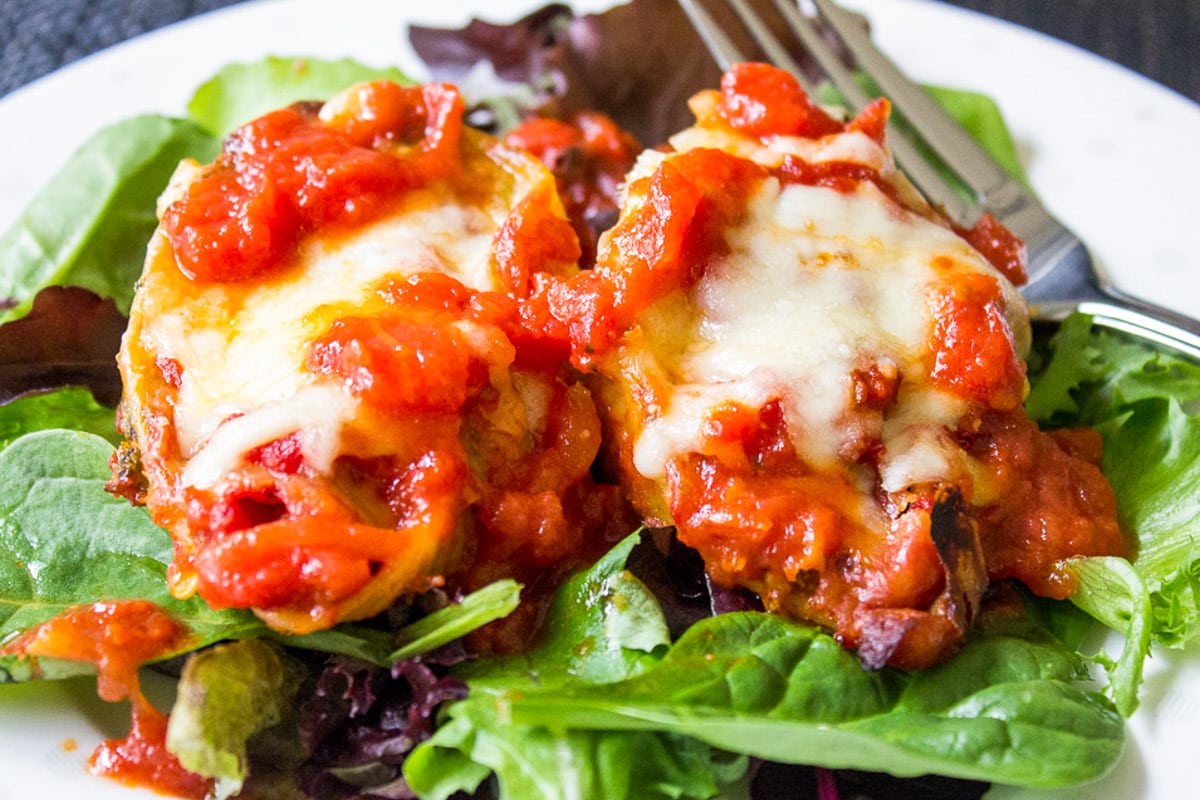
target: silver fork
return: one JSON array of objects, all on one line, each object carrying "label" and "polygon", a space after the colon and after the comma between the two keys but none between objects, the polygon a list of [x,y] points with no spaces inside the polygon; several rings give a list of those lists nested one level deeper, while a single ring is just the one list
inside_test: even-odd
[{"label": "silver fork", "polygon": [[[1095,324],[1125,332],[1200,360],[1200,321],[1120,292],[1098,269],[1086,247],[1073,232],[1047,212],[1036,197],[995,162],[952,118],[875,47],[861,18],[827,0],[774,0],[774,5],[805,52],[855,111],[872,100],[855,78],[854,67],[872,78],[908,127],[890,124],[888,138],[896,162],[929,200],[955,222],[968,228],[987,211],[1026,242],[1029,280],[1021,289],[1037,319],[1056,321],[1075,311],[1091,315]],[[811,94],[815,89],[796,59],[747,0],[727,0],[751,38],[773,64],[794,74]],[[677,0],[722,70],[748,59],[698,0]],[[973,200],[966,200],[924,153],[932,151],[972,194]],[[835,39],[845,52],[839,54],[829,42]]]}]

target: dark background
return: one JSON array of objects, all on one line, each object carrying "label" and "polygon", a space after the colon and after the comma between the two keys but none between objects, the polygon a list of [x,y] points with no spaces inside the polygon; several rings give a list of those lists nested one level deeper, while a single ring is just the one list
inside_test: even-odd
[{"label": "dark background", "polygon": [[[993,15],[1053,35],[1138,71],[1200,103],[1200,0],[945,0],[951,4]],[[77,58],[134,36],[192,15],[233,4],[239,0],[0,0],[0,96]]]}]

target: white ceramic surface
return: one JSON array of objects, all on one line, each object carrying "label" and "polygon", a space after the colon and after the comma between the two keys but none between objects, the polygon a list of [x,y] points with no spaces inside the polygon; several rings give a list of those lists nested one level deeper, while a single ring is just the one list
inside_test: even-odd
[{"label": "white ceramic surface", "polygon": [[[1200,249],[1191,240],[1200,219],[1200,158],[1200,106],[1131,72],[1052,39],[986,17],[924,0],[845,0],[869,15],[880,44],[918,80],[986,92],[997,99],[1013,130],[1035,186],[1050,208],[1079,232],[1118,284],[1132,294],[1200,316]],[[259,0],[175,25],[75,63],[0,100],[0,229],[5,229],[36,190],[87,136],[104,124],[140,112],[182,113],[192,90],[224,64],[272,55],[349,56],[371,64],[414,66],[404,33],[406,20],[440,24],[462,24],[473,12],[497,22],[513,18],[534,6],[529,0],[442,0],[432,5],[390,0]],[[117,800],[158,797],[86,775],[83,762],[101,737],[121,734],[126,711],[96,701],[88,681],[0,688],[0,800],[77,797]],[[1129,722],[1130,744],[1115,772],[1099,784],[1053,793],[995,789],[995,798],[1138,798],[1156,800],[1193,795],[1195,744],[1200,738],[1200,646],[1157,655],[1150,664],[1140,710]],[[608,5],[605,0],[577,3],[588,10]]]}]

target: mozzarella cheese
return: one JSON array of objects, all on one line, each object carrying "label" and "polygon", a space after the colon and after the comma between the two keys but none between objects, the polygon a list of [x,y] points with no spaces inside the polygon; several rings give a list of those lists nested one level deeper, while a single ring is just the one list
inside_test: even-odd
[{"label": "mozzarella cheese", "polygon": [[[849,376],[864,363],[889,363],[900,371],[902,394],[883,427],[882,485],[889,492],[932,479],[959,480],[965,476],[955,448],[946,448],[946,431],[964,414],[966,404],[957,396],[928,386],[928,344],[932,322],[926,299],[931,289],[961,271],[987,274],[1002,283],[1009,326],[1015,331],[1028,330],[1027,308],[1015,290],[987,261],[948,228],[887,201],[872,183],[862,182],[851,193],[812,185],[781,185],[769,177],[750,200],[743,220],[724,235],[729,253],[712,259],[689,297],[696,313],[681,338],[687,343],[674,362],[660,365],[673,380],[662,415],[648,419],[636,440],[633,463],[644,477],[660,480],[670,459],[689,452],[704,452],[705,424],[717,408],[733,403],[756,409],[771,401],[781,401],[794,445],[811,466],[832,469],[859,428],[855,423]],[[826,137],[818,152],[840,159],[860,157],[870,166],[878,163],[883,150],[858,133]],[[780,153],[798,150],[778,145],[758,156],[769,163]],[[675,144],[697,139],[711,145],[710,137],[682,136]],[[803,149],[811,155],[819,150],[810,144]]]},{"label": "mozzarella cheese", "polygon": [[[142,296],[140,335],[157,357],[172,359],[180,366],[181,382],[172,412],[180,451],[188,458],[202,459],[185,474],[185,483],[210,489],[222,474],[235,470],[245,453],[286,433],[280,427],[309,431],[304,442],[320,441],[324,452],[312,463],[327,470],[343,423],[357,412],[355,404],[341,400],[333,389],[314,387],[315,377],[304,368],[309,346],[339,315],[379,305],[375,295],[384,281],[431,270],[454,276],[473,289],[490,290],[497,288],[490,264],[491,240],[503,219],[463,198],[418,191],[387,218],[347,235],[333,237],[317,234],[305,242],[296,264],[278,279],[245,287],[213,286],[199,287],[177,275],[171,264],[172,250],[160,239]],[[240,419],[238,448],[220,445],[206,453],[217,431]],[[220,442],[230,442],[231,434],[225,433]]]}]

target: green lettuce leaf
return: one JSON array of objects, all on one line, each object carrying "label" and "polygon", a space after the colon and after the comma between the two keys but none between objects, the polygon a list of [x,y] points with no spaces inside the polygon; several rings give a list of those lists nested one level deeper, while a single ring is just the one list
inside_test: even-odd
[{"label": "green lettuce leaf", "polygon": [[113,298],[124,313],[128,313],[135,281],[141,272],[147,244],[156,225],[155,202],[182,157],[210,160],[219,150],[218,140],[191,121],[146,114],[121,121],[98,132],[84,144],[34,198],[14,224],[0,238],[0,297],[14,305],[0,313],[0,322],[24,315],[34,295],[46,285],[72,285],[86,288],[103,297]]},{"label": "green lettuce leaf", "polygon": [[1077,589],[1071,600],[1076,605],[1111,629],[1126,634],[1126,642],[1118,659],[1100,658],[1108,674],[1110,690],[1117,709],[1125,716],[1131,715],[1139,705],[1137,695],[1142,679],[1144,662],[1150,648],[1153,625],[1152,602],[1144,582],[1130,563],[1122,558],[1072,558],[1066,566],[1077,582]]},{"label": "green lettuce leaf", "polygon": [[1176,398],[1164,397],[1141,400],[1126,405],[1126,413],[1095,426],[1105,437],[1105,455],[1102,467],[1113,483],[1123,520],[1137,535],[1138,547],[1135,568],[1152,591],[1158,591],[1181,571],[1191,571],[1200,557],[1200,418],[1185,411]]},{"label": "green lettuce leaf", "polygon": [[412,82],[396,68],[375,68],[347,59],[330,61],[311,58],[271,57],[255,63],[228,65],[197,89],[188,106],[189,116],[209,131],[224,136],[238,126],[265,113],[301,101],[322,101],[353,84],[370,80],[389,80],[399,83]]},{"label": "green lettuce leaf", "polygon": [[[1133,569],[1151,595],[1154,619],[1151,634],[1157,641],[1180,645],[1200,632],[1195,623],[1200,616],[1195,589],[1200,558],[1200,365],[1103,329],[1092,328],[1087,317],[1077,315],[1065,321],[1051,341],[1045,367],[1031,375],[1030,415],[1049,426],[1091,426],[1103,435],[1105,447],[1102,469],[1113,485],[1122,521],[1137,539]],[[1103,610],[1104,599],[1097,599],[1091,609],[1101,620],[1116,619],[1127,613],[1120,606]]]},{"label": "green lettuce leaf", "polygon": [[1158,584],[1158,588],[1151,592],[1150,596],[1153,619],[1152,634],[1157,642],[1170,647],[1181,647],[1193,638],[1200,629],[1200,561],[1192,561],[1171,573]]},{"label": "green lettuce leaf", "polygon": [[214,647],[192,655],[185,664],[178,686],[177,697],[170,714],[166,740],[167,747],[190,772],[216,780],[216,797],[223,799],[239,792],[250,771],[246,744],[256,734],[278,724],[290,715],[302,676],[297,665],[291,663],[276,647],[256,638]]},{"label": "green lettuce leaf", "polygon": [[89,391],[81,388],[68,388],[63,390],[20,398],[0,406],[0,449],[24,434],[47,429],[66,428],[97,435],[116,445],[120,439],[115,422],[115,411],[97,403]]},{"label": "green lettuce leaf", "polygon": [[1095,428],[1104,438],[1102,469],[1114,487],[1123,524],[1134,537],[1136,554],[1132,564],[1119,559],[1081,559],[1069,566],[1080,584],[1072,602],[1091,616],[1127,637],[1121,653],[1116,659],[1100,652],[1095,658],[1107,669],[1113,700],[1122,713],[1131,714],[1136,707],[1143,666],[1153,642],[1179,647],[1200,633],[1200,383],[1200,365],[1107,330],[1092,327],[1088,318],[1077,314],[1063,322],[1030,377],[1032,389],[1027,406],[1032,417],[1049,426],[1085,426]]}]

